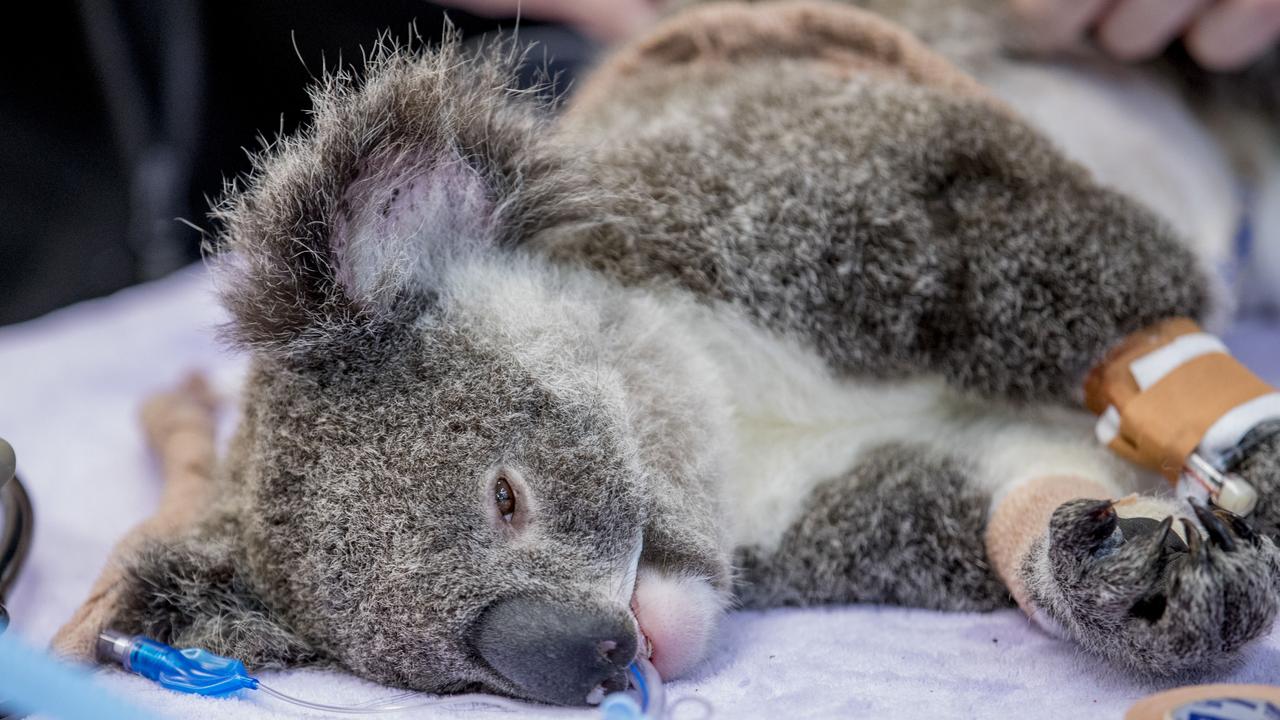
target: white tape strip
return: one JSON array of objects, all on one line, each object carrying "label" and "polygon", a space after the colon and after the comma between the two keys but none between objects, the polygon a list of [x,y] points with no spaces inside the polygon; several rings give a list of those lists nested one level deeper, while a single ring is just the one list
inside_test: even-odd
[{"label": "white tape strip", "polygon": [[[1280,419],[1280,392],[1274,392],[1246,402],[1225,413],[1207,431],[1197,447],[1198,453],[1212,463],[1240,443],[1249,431],[1266,421]],[[1221,340],[1210,334],[1201,332],[1183,336],[1131,362],[1129,369],[1140,391],[1145,391],[1182,365],[1198,357],[1215,353],[1230,354]],[[1110,445],[1120,432],[1121,417],[1115,406],[1108,406],[1095,425],[1095,434],[1102,445]]]},{"label": "white tape strip", "polygon": [[1121,419],[1118,411],[1114,405],[1108,405],[1106,409],[1100,417],[1095,425],[1095,434],[1100,443],[1105,446],[1109,446],[1114,439],[1119,434]]},{"label": "white tape strip", "polygon": [[1207,431],[1199,446],[1200,451],[1208,457],[1217,458],[1223,453],[1237,446],[1248,432],[1263,422],[1274,419],[1280,419],[1280,391],[1255,398],[1229,411],[1215,422]]},{"label": "white tape strip", "polygon": [[1199,356],[1214,353],[1230,354],[1225,345],[1216,337],[1207,333],[1195,333],[1180,337],[1160,348],[1131,362],[1130,370],[1140,390],[1146,390],[1181,365]]}]

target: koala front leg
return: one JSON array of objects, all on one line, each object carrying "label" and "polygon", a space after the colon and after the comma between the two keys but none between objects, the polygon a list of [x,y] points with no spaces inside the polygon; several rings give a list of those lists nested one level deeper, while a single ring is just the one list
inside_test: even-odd
[{"label": "koala front leg", "polygon": [[[1164,222],[1125,197],[1097,185],[1018,122],[988,117],[989,134],[955,138],[967,148],[950,148],[929,172],[941,175],[923,206],[940,239],[909,254],[896,244],[868,241],[858,325],[898,330],[885,347],[904,342],[886,358],[913,357],[922,370],[940,373],[958,387],[1017,400],[1053,400],[1075,406],[1085,375],[1128,335],[1172,317],[1202,319],[1211,312],[1211,283],[1193,254]],[[917,331],[901,333],[898,320],[903,308],[915,308]],[[916,296],[926,287],[930,296]]]},{"label": "koala front leg", "polygon": [[[1202,318],[1210,311],[1211,283],[1192,255],[1162,222],[1121,196],[1097,186],[1011,122],[993,119],[989,126],[1004,126],[1004,145],[956,133],[969,150],[943,153],[948,172],[925,212],[942,239],[937,244],[907,244],[915,253],[874,238],[865,247],[861,313],[855,321],[867,338],[884,327],[882,367],[909,366],[943,374],[954,385],[988,395],[1076,404],[1085,375],[1129,334],[1175,316]],[[1265,498],[1251,519],[1273,537],[1235,538],[1207,521],[1205,536],[1189,535],[1184,550],[1169,550],[1160,522],[1171,513],[1192,514],[1189,507],[1146,507],[1147,523],[1125,522],[1107,502],[1121,495],[1103,492],[1060,498],[1027,563],[1016,571],[1031,593],[1031,610],[1086,648],[1127,669],[1162,675],[1216,668],[1272,625],[1280,592],[1274,537],[1280,522],[1280,453],[1274,445],[1258,449],[1241,470]],[[916,316],[905,333],[898,321],[905,309]]]},{"label": "koala front leg", "polygon": [[141,410],[141,422],[151,448],[161,463],[164,487],[157,512],[129,531],[116,545],[89,596],[51,641],[54,652],[79,660],[91,660],[98,634],[105,629],[141,634],[166,643],[204,648],[243,661],[255,668],[319,662],[322,655],[293,631],[261,597],[246,570],[247,563],[231,518],[219,514],[215,474],[215,398],[202,377],[194,374],[177,387],[150,397]]},{"label": "koala front leg", "polygon": [[106,567],[93,586],[89,596],[72,617],[57,633],[52,642],[53,650],[65,656],[86,660],[91,657],[97,636],[119,609],[126,582],[126,561],[148,543],[179,534],[194,524],[211,502],[211,478],[215,461],[214,437],[216,401],[202,376],[192,375],[179,386],[148,398],[141,411],[140,419],[152,451],[157,455],[164,475],[164,487],[159,507],[155,513],[124,536],[113,549]]}]

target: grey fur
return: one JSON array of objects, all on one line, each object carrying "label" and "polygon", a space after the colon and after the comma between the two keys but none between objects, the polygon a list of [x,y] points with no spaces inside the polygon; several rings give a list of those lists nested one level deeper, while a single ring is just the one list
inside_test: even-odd
[{"label": "grey fur", "polygon": [[493,47],[484,58],[470,63],[455,39],[447,38],[440,48],[421,57],[380,45],[367,62],[368,82],[360,83],[343,69],[326,77],[310,93],[314,108],[313,123],[298,135],[277,139],[275,147],[257,156],[248,188],[231,187],[213,215],[223,226],[218,250],[222,299],[236,320],[227,330],[230,338],[242,346],[262,350],[304,351],[320,343],[361,343],[370,333],[414,317],[430,287],[381,287],[369,298],[355,298],[343,292],[334,278],[341,270],[331,239],[337,226],[369,192],[352,192],[378,179],[374,160],[387,167],[419,154],[455,155],[476,174],[494,202],[477,224],[486,227],[484,242],[495,247],[516,244],[551,227],[565,227],[598,216],[599,191],[590,192],[567,155],[551,152],[539,138],[547,132],[547,119],[533,96],[512,89],[512,57]]},{"label": "grey fur", "polygon": [[[616,91],[642,108],[669,108],[627,117],[620,133],[611,124],[591,136],[601,142],[593,163],[602,185],[633,201],[620,214],[644,219],[630,238],[611,227],[581,234],[560,250],[628,283],[676,282],[690,291],[740,306],[769,327],[809,343],[836,367],[850,374],[892,376],[937,372],[966,388],[1020,399],[1073,397],[1085,373],[1117,339],[1166,316],[1199,316],[1207,309],[1207,286],[1190,253],[1161,221],[1118,194],[1100,188],[1031,128],[987,102],[872,78],[857,84],[811,72],[806,65],[762,58],[755,65],[689,70],[668,76],[656,87],[641,73]],[[584,121],[570,130],[593,129]],[[671,132],[678,116],[682,131]]]},{"label": "grey fur", "polygon": [[318,663],[323,658],[291,629],[284,619],[261,601],[254,576],[250,573],[242,547],[232,543],[229,528],[223,527],[220,532],[202,533],[162,546],[153,544],[137,552],[125,586],[127,590],[115,621],[118,626],[179,647],[197,645],[230,654],[256,669]]},{"label": "grey fur", "polygon": [[1276,434],[1265,440],[1244,459],[1235,470],[1252,485],[1259,493],[1258,505],[1250,515],[1249,522],[1258,531],[1280,541],[1280,434]]},{"label": "grey fur", "polygon": [[[254,355],[238,435],[222,474],[234,521],[212,520],[192,537],[135,558],[133,593],[117,624],[268,665],[330,661],[373,680],[436,692],[480,688],[522,697],[571,703],[582,687],[548,688],[483,659],[500,656],[484,613],[512,596],[599,618],[620,611],[601,596],[642,536],[642,562],[730,589],[732,553],[721,521],[733,500],[716,441],[729,399],[718,397],[675,327],[654,326],[675,309],[699,303],[708,314],[746,313],[762,327],[801,342],[845,378],[941,374],[965,390],[1017,399],[1069,399],[1084,372],[1120,337],[1159,318],[1203,313],[1207,290],[1192,258],[1161,222],[1119,195],[1099,188],[1025,124],[989,103],[876,76],[838,82],[777,56],[728,67],[691,65],[672,77],[638,74],[615,88],[612,107],[574,115],[554,138],[530,98],[509,90],[510,58],[491,56],[464,63],[453,41],[420,56],[387,51],[372,60],[369,81],[331,76],[316,90],[313,126],[270,150],[217,211],[223,226],[218,278],[233,321],[227,336]],[[776,555],[742,547],[740,598],[750,606],[869,600],[982,610],[1007,602],[985,565],[981,536],[986,497],[968,484],[969,470],[958,462],[903,447],[883,451],[820,488]],[[455,288],[451,272],[478,256],[503,276],[528,279],[527,305],[486,316],[482,287]],[[521,477],[535,521],[528,532],[502,526],[487,514],[486,483],[500,467]],[[1228,583],[1263,551],[1245,550],[1222,562],[1227,578],[1197,569],[1203,584]],[[1058,597],[1064,615],[1090,606],[1088,589]],[[1138,655],[1096,644],[1089,646],[1130,667]],[[1223,598],[1233,609],[1259,601],[1253,589]]]},{"label": "grey fur", "polygon": [[[470,629],[493,599],[510,596],[545,598],[589,611],[596,607],[595,589],[629,553],[646,514],[640,472],[620,428],[587,397],[575,402],[553,395],[534,378],[488,348],[478,347],[467,329],[440,324],[401,344],[328,359],[322,368],[296,368],[262,361],[251,380],[245,431],[253,437],[242,480],[255,508],[245,532],[250,568],[268,583],[270,602],[329,656],[368,678],[409,687],[454,688],[479,680],[508,692],[519,692],[509,681],[471,659]],[[483,521],[480,480],[490,468],[501,463],[519,469],[536,492],[543,516],[550,520],[536,544],[508,542]]]},{"label": "grey fur", "polygon": [[767,554],[752,546],[738,549],[739,584],[738,597],[744,607],[758,608],[792,605],[868,602],[957,611],[990,610],[1010,605],[1009,594],[987,563],[982,535],[989,498],[973,489],[965,468],[953,460],[933,457],[933,452],[925,446],[887,446],[870,452],[848,476],[828,481],[811,492],[804,515],[792,526],[777,549]]}]

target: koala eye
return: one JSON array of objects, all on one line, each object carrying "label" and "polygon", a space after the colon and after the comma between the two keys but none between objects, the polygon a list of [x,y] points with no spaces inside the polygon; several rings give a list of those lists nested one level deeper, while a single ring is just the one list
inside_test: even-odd
[{"label": "koala eye", "polygon": [[506,477],[499,475],[494,486],[494,500],[498,513],[506,522],[511,523],[516,509],[516,499],[514,491]]}]

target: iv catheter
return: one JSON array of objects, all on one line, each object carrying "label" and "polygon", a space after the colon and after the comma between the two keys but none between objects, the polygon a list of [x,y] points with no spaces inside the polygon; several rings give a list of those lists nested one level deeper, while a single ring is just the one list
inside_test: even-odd
[{"label": "iv catheter", "polygon": [[[449,696],[434,696],[416,692],[406,692],[381,700],[355,705],[332,705],[310,701],[289,695],[269,686],[252,676],[241,661],[216,655],[201,649],[177,649],[142,636],[129,636],[108,630],[98,635],[97,650],[99,658],[149,679],[171,690],[208,696],[224,696],[243,690],[257,690],[278,700],[316,711],[346,714],[376,714],[432,706],[486,706],[517,711],[531,709],[528,704],[491,695],[473,694]],[[610,694],[603,699],[598,708],[603,720],[627,720],[660,719],[667,716],[664,690],[658,673],[647,659],[639,658],[627,668],[632,690]]]},{"label": "iv catheter", "polygon": [[[1180,494],[1209,502],[1242,517],[1250,515],[1260,498],[1255,488],[1232,469],[1260,443],[1280,433],[1280,422],[1270,421],[1261,424],[1251,430],[1235,446],[1215,456],[1210,456],[1198,449],[1189,454],[1179,471],[1177,488]],[[1099,417],[1095,430],[1099,440],[1107,446],[1120,432],[1120,414],[1110,408]]]},{"label": "iv catheter", "polygon": [[1188,457],[1181,476],[1188,484],[1192,483],[1216,505],[1240,516],[1248,516],[1257,505],[1258,495],[1252,485],[1235,474],[1221,471],[1215,464],[1197,452],[1193,452]]}]

